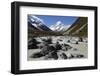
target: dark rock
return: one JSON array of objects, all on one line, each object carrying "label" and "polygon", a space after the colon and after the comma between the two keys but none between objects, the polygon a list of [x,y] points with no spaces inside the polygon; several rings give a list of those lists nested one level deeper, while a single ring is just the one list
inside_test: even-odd
[{"label": "dark rock", "polygon": [[40,48],[36,45],[40,43],[41,42],[39,42],[34,38],[33,38],[29,41],[28,42],[28,49],[35,49]]},{"label": "dark rock", "polygon": [[55,49],[57,50],[61,50],[62,48],[62,47],[59,43],[58,41],[55,45]]},{"label": "dark rock", "polygon": [[51,55],[52,58],[56,60],[58,59],[58,57],[57,52],[52,52]]},{"label": "dark rock", "polygon": [[53,46],[49,46],[49,51],[51,52],[56,51],[56,48]]},{"label": "dark rock", "polygon": [[81,36],[78,41],[81,42],[83,42],[83,38]]},{"label": "dark rock", "polygon": [[75,58],[73,54],[68,53],[67,55],[68,59]]},{"label": "dark rock", "polygon": [[45,41],[49,44],[52,44],[52,38],[49,38]]},{"label": "dark rock", "polygon": [[59,56],[61,56],[61,58],[66,59],[68,58],[65,53],[63,53]]},{"label": "dark rock", "polygon": [[34,54],[30,57],[33,58],[39,58],[43,56],[45,56],[40,52]]},{"label": "dark rock", "polygon": [[62,51],[68,51],[68,49],[63,43],[62,46]]},{"label": "dark rock", "polygon": [[72,53],[70,58],[74,58],[74,55]]},{"label": "dark rock", "polygon": [[41,47],[41,52],[44,56],[45,55],[49,53],[49,47],[51,46],[47,45],[44,45],[42,49]]},{"label": "dark rock", "polygon": [[59,39],[59,41],[64,41],[60,39]]},{"label": "dark rock", "polygon": [[66,47],[66,51],[67,50],[72,48],[70,45],[66,44],[63,45]]},{"label": "dark rock", "polygon": [[85,55],[79,54],[75,57],[79,58],[83,58],[84,56]]},{"label": "dark rock", "polygon": [[75,44],[78,44],[78,42],[77,40]]},{"label": "dark rock", "polygon": [[70,43],[70,40],[66,41],[69,43]]},{"label": "dark rock", "polygon": [[42,39],[42,41],[47,43],[48,44],[52,44],[52,38],[47,38],[49,39]]}]

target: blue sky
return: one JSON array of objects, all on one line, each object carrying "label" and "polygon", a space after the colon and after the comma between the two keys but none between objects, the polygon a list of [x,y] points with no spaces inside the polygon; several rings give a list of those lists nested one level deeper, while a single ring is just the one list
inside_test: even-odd
[{"label": "blue sky", "polygon": [[36,16],[44,21],[47,26],[50,27],[50,26],[55,24],[56,22],[60,21],[65,25],[71,25],[76,21],[78,17],[70,16],[57,16],[45,15],[34,15]]}]

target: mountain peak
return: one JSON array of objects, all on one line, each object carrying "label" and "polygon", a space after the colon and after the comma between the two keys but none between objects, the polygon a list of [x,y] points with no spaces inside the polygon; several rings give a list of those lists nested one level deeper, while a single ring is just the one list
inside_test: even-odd
[{"label": "mountain peak", "polygon": [[32,20],[30,21],[34,23],[35,22],[45,24],[44,21],[36,16],[32,15],[30,15],[28,16],[29,20]]},{"label": "mountain peak", "polygon": [[63,29],[64,23],[63,25],[61,21],[57,21],[53,26],[52,24],[50,28],[54,31],[61,31],[59,30]]},{"label": "mountain peak", "polygon": [[42,19],[36,16],[32,15],[28,15],[28,22],[33,26],[39,30],[42,31],[50,31],[52,30],[48,28],[50,27],[47,27]]},{"label": "mountain peak", "polygon": [[57,21],[54,25],[51,25],[50,29],[54,31],[63,31],[67,30],[70,26],[71,25],[64,25],[61,21]]},{"label": "mountain peak", "polygon": [[57,21],[56,24],[57,25],[61,25],[63,23],[61,21]]}]

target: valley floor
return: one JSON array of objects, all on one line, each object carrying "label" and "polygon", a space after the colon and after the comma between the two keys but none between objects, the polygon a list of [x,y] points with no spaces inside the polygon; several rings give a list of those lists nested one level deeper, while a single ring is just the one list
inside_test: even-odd
[{"label": "valley floor", "polygon": [[[87,38],[83,38],[83,41],[79,41],[77,37],[73,37],[63,36],[59,36],[55,37],[57,36],[53,36],[51,37],[52,41],[52,44],[49,45],[53,45],[57,43],[55,42],[59,42],[60,45],[65,44],[69,45],[67,46],[67,50],[63,50],[63,48],[57,51],[57,54],[58,58],[56,60],[67,59],[77,59],[84,58],[88,58],[88,47]],[[48,54],[44,56],[35,58],[31,56],[35,55],[35,53],[38,53],[42,51],[40,48],[36,48],[38,49],[28,49],[28,53],[27,51],[28,55],[27,53],[28,57],[27,56],[28,60],[28,61],[39,60],[55,60],[55,59],[56,58],[50,57],[49,58]],[[35,38],[37,41],[42,42],[39,44],[38,45],[39,47],[42,43],[43,41],[42,40],[42,39],[46,39],[49,37],[39,37]]]}]

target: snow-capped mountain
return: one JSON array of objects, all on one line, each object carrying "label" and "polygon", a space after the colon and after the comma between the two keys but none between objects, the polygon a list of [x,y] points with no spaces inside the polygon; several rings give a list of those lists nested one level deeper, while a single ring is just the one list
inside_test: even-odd
[{"label": "snow-capped mountain", "polygon": [[65,31],[72,25],[64,25],[61,21],[57,21],[56,24],[52,25],[51,25],[50,29],[54,31]]},{"label": "snow-capped mountain", "polygon": [[28,15],[28,24],[30,24],[34,27],[33,28],[40,30],[38,31],[51,31],[51,29],[48,29],[50,28],[46,26],[43,20],[33,15]]}]

